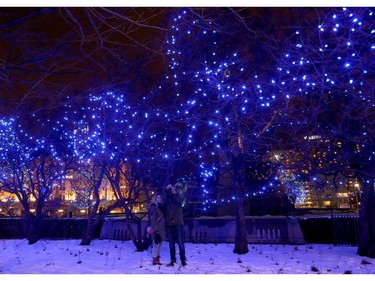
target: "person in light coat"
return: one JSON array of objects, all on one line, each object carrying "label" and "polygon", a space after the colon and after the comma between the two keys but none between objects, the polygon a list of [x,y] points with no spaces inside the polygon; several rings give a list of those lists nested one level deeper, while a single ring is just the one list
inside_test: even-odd
[{"label": "person in light coat", "polygon": [[146,207],[149,213],[150,219],[150,225],[147,232],[151,235],[152,239],[152,251],[153,265],[161,265],[160,259],[160,255],[161,249],[163,244],[166,239],[165,218],[166,209],[163,204],[163,199],[161,194],[155,194],[152,199],[150,204]]}]

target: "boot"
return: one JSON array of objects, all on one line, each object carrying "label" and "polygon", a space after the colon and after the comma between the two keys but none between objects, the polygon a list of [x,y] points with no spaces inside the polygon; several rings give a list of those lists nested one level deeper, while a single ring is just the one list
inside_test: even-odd
[{"label": "boot", "polygon": [[158,265],[159,264],[157,256],[156,258],[153,258],[153,265]]},{"label": "boot", "polygon": [[172,260],[171,262],[166,265],[169,267],[175,266],[173,265],[177,262]]},{"label": "boot", "polygon": [[157,256],[156,259],[157,264],[160,265],[161,265],[160,260],[160,256]]}]

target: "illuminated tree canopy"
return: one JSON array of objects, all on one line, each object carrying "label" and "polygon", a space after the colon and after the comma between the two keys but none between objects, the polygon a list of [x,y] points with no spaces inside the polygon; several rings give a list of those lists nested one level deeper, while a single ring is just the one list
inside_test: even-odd
[{"label": "illuminated tree canopy", "polygon": [[[68,69],[79,70],[81,80],[88,75],[93,85],[77,94],[61,95],[59,91],[53,91],[57,99],[56,106],[48,109],[59,117],[52,121],[35,113],[31,119],[40,121],[43,133],[53,122],[51,138],[65,144],[57,148],[48,143],[51,157],[63,155],[80,163],[103,163],[103,172],[113,185],[120,187],[120,181],[116,181],[114,170],[134,183],[133,197],[141,192],[136,182],[142,182],[142,188],[160,189],[168,182],[192,173],[202,176],[197,182],[201,187],[204,204],[219,204],[215,181],[229,174],[226,202],[234,202],[236,208],[237,230],[235,252],[241,254],[247,253],[244,203],[248,197],[259,196],[268,191],[285,192],[293,203],[300,204],[308,195],[308,189],[337,187],[352,181],[360,185],[366,198],[372,198],[374,182],[374,132],[375,22],[372,8],[194,8],[172,9],[161,18],[155,22],[151,12],[143,10],[147,25],[125,14],[126,9],[85,9],[84,13],[75,9],[62,9],[62,16],[74,29],[75,35],[66,43],[79,46],[79,51],[66,54],[70,63],[83,53],[82,59],[95,61],[106,72],[87,70],[78,62]],[[362,203],[362,219],[371,226],[375,216],[368,208],[372,199]],[[119,42],[120,33],[132,47],[142,46],[142,56],[132,48],[120,49],[114,42]],[[57,48],[62,41],[57,41],[49,51],[58,50],[55,62],[64,61],[65,48]],[[146,25],[149,31],[143,40],[134,31],[139,28],[145,31]],[[45,98],[51,87],[44,83],[39,97]],[[154,60],[159,63],[153,71],[144,68]],[[15,138],[3,146],[11,147],[20,141]],[[42,136],[37,142],[39,146],[48,145]],[[4,137],[13,130],[4,129]],[[125,200],[119,192],[118,200]],[[137,8],[130,15],[137,15]],[[21,32],[17,27],[14,34]],[[150,73],[158,73],[154,78]],[[66,92],[69,87],[60,90]]]}]

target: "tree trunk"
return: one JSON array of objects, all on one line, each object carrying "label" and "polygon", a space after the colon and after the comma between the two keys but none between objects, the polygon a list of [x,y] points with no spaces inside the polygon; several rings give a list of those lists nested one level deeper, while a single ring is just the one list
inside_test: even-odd
[{"label": "tree trunk", "polygon": [[93,238],[96,227],[99,223],[103,222],[104,218],[114,209],[118,207],[121,203],[118,201],[116,202],[98,215],[97,214],[100,204],[100,199],[101,198],[97,197],[97,200],[90,212],[87,221],[87,226],[84,234],[83,235],[80,245],[90,245],[91,242]]},{"label": "tree trunk", "polygon": [[368,184],[363,186],[360,210],[359,209],[360,225],[359,243],[358,247],[357,254],[361,256],[366,256],[371,258],[375,258],[375,196],[375,182],[372,182],[372,184]]},{"label": "tree trunk", "polygon": [[147,234],[145,230],[143,234],[142,231],[141,224],[141,220],[136,220],[135,222],[136,224],[137,234],[135,233],[134,232],[129,221],[128,222],[127,226],[130,234],[131,239],[136,248],[137,253],[138,252],[142,252],[148,249],[152,242],[153,241],[148,241],[151,239],[147,239]]},{"label": "tree trunk", "polygon": [[248,247],[247,230],[244,209],[244,195],[239,181],[237,177],[234,180],[234,185],[236,197],[236,224],[235,243],[235,247],[233,251],[233,253],[238,254],[245,254],[249,252]]},{"label": "tree trunk", "polygon": [[40,240],[39,228],[41,219],[36,217],[32,215],[28,215],[26,219],[27,232],[27,236],[28,244],[30,245],[34,244]]},{"label": "tree trunk", "polygon": [[95,203],[92,209],[91,209],[87,219],[87,224],[85,232],[83,235],[80,245],[90,245],[90,244],[92,240],[95,228],[98,223],[98,220],[95,219],[95,216],[99,206],[100,202],[100,200],[96,202]]},{"label": "tree trunk", "polygon": [[108,210],[103,214],[102,212],[97,218],[96,215],[100,205],[101,201],[99,193],[100,188],[104,174],[105,168],[103,164],[102,166],[101,164],[98,178],[94,181],[94,190],[93,194],[95,199],[95,203],[91,209],[89,209],[89,213],[87,221],[87,226],[84,234],[83,235],[80,245],[90,245],[91,241],[92,241],[95,229],[98,224],[102,221],[103,221],[106,214],[110,212],[110,210]]},{"label": "tree trunk", "polygon": [[100,221],[100,219],[88,218],[87,225],[85,232],[81,240],[80,245],[90,245],[91,242],[93,238],[94,232],[96,228]]}]

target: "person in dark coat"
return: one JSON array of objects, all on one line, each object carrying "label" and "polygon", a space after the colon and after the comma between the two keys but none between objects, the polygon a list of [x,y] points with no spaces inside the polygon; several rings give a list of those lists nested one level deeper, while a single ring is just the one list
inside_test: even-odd
[{"label": "person in dark coat", "polygon": [[176,187],[169,184],[166,187],[166,215],[165,219],[167,235],[169,241],[170,257],[170,263],[166,266],[173,266],[176,262],[176,252],[175,243],[177,243],[179,248],[179,254],[182,266],[186,266],[186,260],[183,230],[184,223],[183,218],[183,214],[182,207],[183,199],[176,190]]},{"label": "person in dark coat", "polygon": [[158,194],[155,194],[152,199],[152,203],[147,206],[148,211],[150,216],[150,225],[148,229],[148,233],[152,236],[152,249],[153,265],[161,265],[160,258],[160,254],[163,243],[166,239],[165,218],[166,209],[162,202],[162,195]]}]

